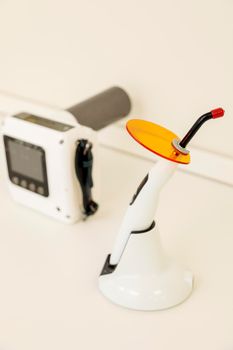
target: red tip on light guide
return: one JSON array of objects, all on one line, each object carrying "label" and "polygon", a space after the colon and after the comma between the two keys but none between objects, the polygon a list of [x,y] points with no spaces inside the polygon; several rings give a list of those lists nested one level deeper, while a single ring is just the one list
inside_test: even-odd
[{"label": "red tip on light guide", "polygon": [[216,109],[215,109],[211,111],[212,117],[213,119],[221,117],[223,117],[225,112],[222,108],[218,108]]}]

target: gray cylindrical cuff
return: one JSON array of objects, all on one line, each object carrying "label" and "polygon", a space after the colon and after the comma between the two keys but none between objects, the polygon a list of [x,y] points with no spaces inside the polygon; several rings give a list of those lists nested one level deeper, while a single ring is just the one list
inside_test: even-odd
[{"label": "gray cylindrical cuff", "polygon": [[95,130],[99,130],[112,123],[117,121],[126,116],[127,116],[130,111],[131,107],[131,103],[128,95],[122,88],[118,87],[112,87],[86,100],[67,109],[77,120],[81,124],[90,127]]}]

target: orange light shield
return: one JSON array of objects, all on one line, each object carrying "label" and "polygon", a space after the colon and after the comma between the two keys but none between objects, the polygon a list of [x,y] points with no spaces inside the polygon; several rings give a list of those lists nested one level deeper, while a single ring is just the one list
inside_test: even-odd
[{"label": "orange light shield", "polygon": [[190,163],[190,154],[183,154],[176,150],[172,145],[173,139],[179,139],[177,135],[167,129],[163,127],[148,121],[137,119],[132,119],[127,122],[126,128],[129,133],[137,142],[150,151],[168,160],[182,164],[186,164]]}]

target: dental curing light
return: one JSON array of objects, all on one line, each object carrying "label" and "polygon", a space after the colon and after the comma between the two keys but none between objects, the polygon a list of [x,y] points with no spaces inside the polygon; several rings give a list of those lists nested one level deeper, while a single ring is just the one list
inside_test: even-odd
[{"label": "dental curing light", "polygon": [[129,120],[126,127],[130,135],[141,145],[162,158],[153,167],[140,184],[130,203],[117,236],[112,254],[108,255],[99,278],[99,287],[102,293],[113,302],[125,307],[138,310],[158,310],[170,308],[182,302],[191,294],[193,286],[193,273],[164,254],[160,241],[159,233],[154,218],[160,190],[176,170],[178,164],[188,164],[190,160],[190,154],[186,147],[197,131],[208,120],[224,116],[223,108],[218,108],[201,116],[181,141],[173,132],[151,122],[142,120]]}]

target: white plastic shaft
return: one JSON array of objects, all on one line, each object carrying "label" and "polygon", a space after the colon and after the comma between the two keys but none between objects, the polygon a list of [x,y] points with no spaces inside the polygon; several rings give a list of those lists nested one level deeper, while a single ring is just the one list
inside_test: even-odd
[{"label": "white plastic shaft", "polygon": [[145,230],[149,228],[152,223],[154,219],[157,206],[159,193],[164,184],[165,184],[172,175],[175,170],[177,166],[177,163],[162,159],[160,159],[153,167],[148,174],[148,178],[146,182],[138,194],[136,198],[133,203],[129,206],[124,217],[121,227],[116,239],[113,251],[111,255],[110,264],[113,265],[117,265],[119,262],[128,240],[132,231],[136,231]]}]

